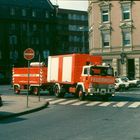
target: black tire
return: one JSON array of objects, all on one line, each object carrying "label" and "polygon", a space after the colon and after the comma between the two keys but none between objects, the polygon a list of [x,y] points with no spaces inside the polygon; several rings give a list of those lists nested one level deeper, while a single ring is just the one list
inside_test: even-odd
[{"label": "black tire", "polygon": [[59,89],[58,85],[55,85],[54,88],[54,90],[53,90],[56,97],[61,98],[59,97],[64,97],[65,93],[61,92],[61,89]]},{"label": "black tire", "polygon": [[19,90],[18,86],[14,86],[14,93],[16,94],[20,94],[20,90]]},{"label": "black tire", "polygon": [[39,93],[39,87],[32,87],[32,92],[31,93],[35,94],[33,95],[38,95]]},{"label": "black tire", "polygon": [[80,85],[77,90],[78,92],[78,96],[80,101],[86,100],[85,99],[85,92],[84,94],[83,89]]}]

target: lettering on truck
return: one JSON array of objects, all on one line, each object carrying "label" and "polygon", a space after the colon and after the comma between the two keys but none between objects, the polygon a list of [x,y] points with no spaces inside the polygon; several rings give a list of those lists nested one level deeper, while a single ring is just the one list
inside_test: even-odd
[{"label": "lettering on truck", "polygon": [[98,77],[92,77],[91,80],[91,82],[96,83],[103,83],[107,84],[114,83],[114,78],[110,78]]}]

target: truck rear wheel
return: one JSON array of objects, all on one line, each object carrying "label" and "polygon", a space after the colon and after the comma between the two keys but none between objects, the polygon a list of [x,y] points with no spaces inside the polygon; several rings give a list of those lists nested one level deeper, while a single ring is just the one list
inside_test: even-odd
[{"label": "truck rear wheel", "polygon": [[61,89],[59,89],[58,85],[55,85],[54,88],[54,93],[56,97],[64,97],[64,94],[66,93],[61,92]]},{"label": "truck rear wheel", "polygon": [[34,95],[38,95],[39,93],[39,87],[32,87],[32,92]]},{"label": "truck rear wheel", "polygon": [[20,91],[18,86],[14,86],[14,93],[16,94],[20,94]]}]

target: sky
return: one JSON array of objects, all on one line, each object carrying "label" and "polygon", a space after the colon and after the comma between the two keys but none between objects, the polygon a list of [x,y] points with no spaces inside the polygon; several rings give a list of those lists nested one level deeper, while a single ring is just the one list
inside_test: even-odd
[{"label": "sky", "polygon": [[67,9],[80,10],[87,11],[88,5],[88,0],[50,0],[54,5],[58,4],[59,6],[59,8]]}]

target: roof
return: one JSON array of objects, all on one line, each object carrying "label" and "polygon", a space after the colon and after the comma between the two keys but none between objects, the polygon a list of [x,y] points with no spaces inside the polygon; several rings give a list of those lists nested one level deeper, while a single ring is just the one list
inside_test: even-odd
[{"label": "roof", "polygon": [[55,8],[54,7],[50,1],[51,0],[0,0],[0,5],[7,5],[22,6],[36,8],[45,8],[50,10]]}]

